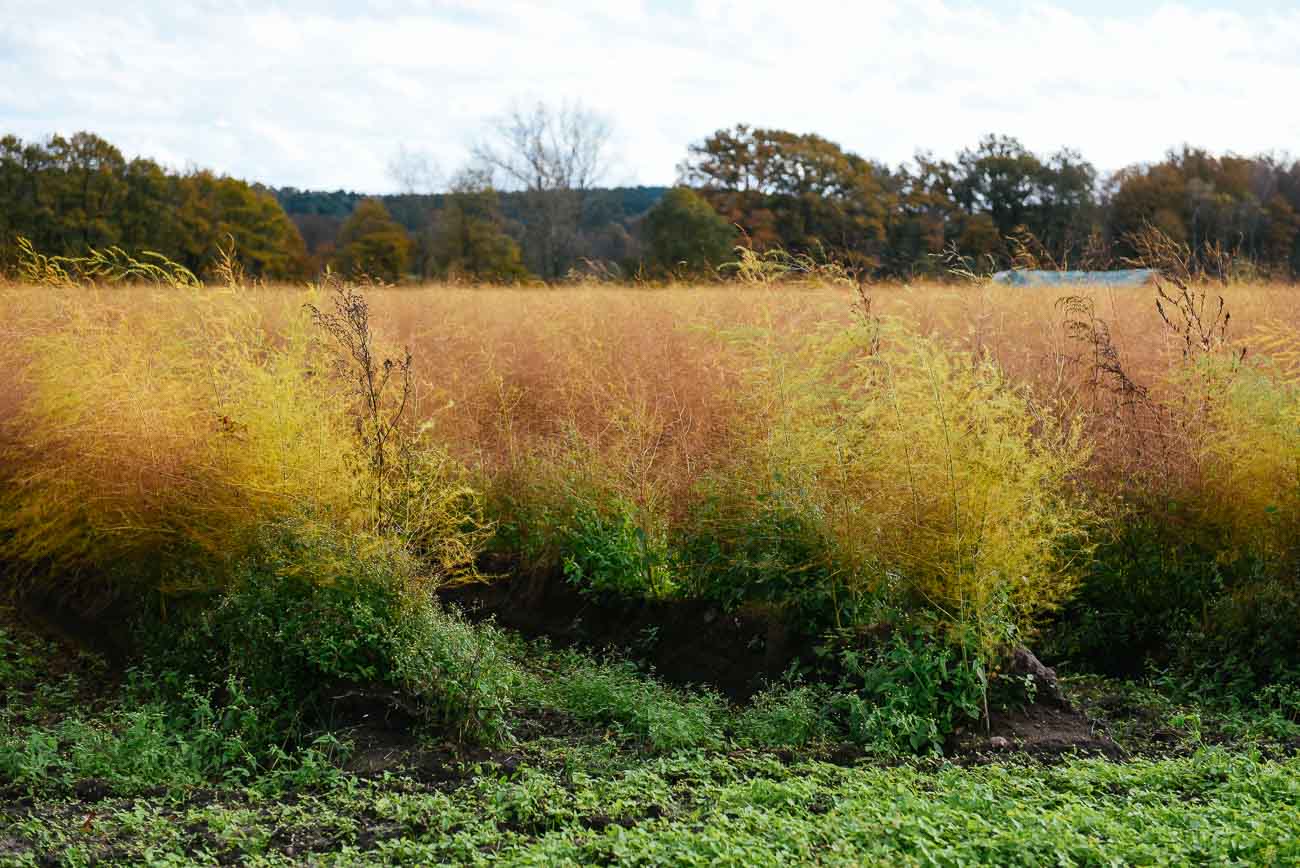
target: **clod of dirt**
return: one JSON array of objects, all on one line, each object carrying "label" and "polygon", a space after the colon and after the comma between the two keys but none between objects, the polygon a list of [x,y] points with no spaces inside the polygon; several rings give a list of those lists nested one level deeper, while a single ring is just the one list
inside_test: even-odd
[{"label": "clod of dirt", "polygon": [[1070,703],[1061,689],[1055,670],[1042,663],[1032,652],[1023,646],[1015,649],[1008,672],[1013,676],[1023,677],[1027,676],[1033,680],[1036,690],[1037,701],[1069,709]]},{"label": "clod of dirt", "polygon": [[1009,712],[991,712],[987,735],[970,733],[950,745],[947,753],[975,763],[993,760],[995,755],[1015,751],[1045,761],[1053,761],[1072,754],[1100,756],[1112,759],[1125,758],[1123,749],[1103,733],[1083,714],[1069,705],[1041,701],[1027,707]]},{"label": "clod of dirt", "polygon": [[97,802],[109,796],[112,791],[111,786],[103,780],[93,778],[79,781],[75,786],[74,790],[78,799],[90,803]]}]

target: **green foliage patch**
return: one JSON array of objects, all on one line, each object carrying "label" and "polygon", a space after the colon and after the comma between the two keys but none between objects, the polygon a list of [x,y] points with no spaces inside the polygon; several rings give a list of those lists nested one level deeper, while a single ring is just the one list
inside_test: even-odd
[{"label": "green foliage patch", "polygon": [[589,724],[609,727],[618,735],[633,739],[656,751],[670,751],[686,748],[718,745],[722,738],[722,715],[726,705],[719,696],[707,690],[690,691],[676,690],[648,677],[628,661],[598,662],[572,652],[556,652],[548,661],[548,675],[533,684],[529,692],[533,701],[558,708]]},{"label": "green foliage patch", "polygon": [[685,754],[650,758],[616,769],[586,768],[578,755],[553,768],[530,765],[508,773],[484,769],[482,775],[449,790],[430,790],[395,777],[370,781],[344,780],[288,798],[265,799],[253,791],[236,791],[203,799],[151,797],[100,802],[92,819],[49,803],[0,811],[0,825],[14,864],[34,864],[40,857],[75,864],[106,858],[110,863],[239,860],[279,866],[307,861],[336,865],[501,863],[511,865],[648,864],[786,865],[1292,864],[1300,857],[1300,768],[1295,760],[1275,763],[1208,750],[1183,759],[1116,764],[1084,759],[1049,768],[1008,764],[975,768],[843,768],[811,761],[785,766],[764,756]]},{"label": "green foliage patch", "polygon": [[390,704],[421,720],[443,727],[459,738],[490,741],[502,738],[517,672],[490,626],[473,626],[412,589],[417,565],[405,550],[389,541],[342,537],[309,524],[291,522],[266,528],[259,551],[237,567],[227,590],[202,602],[173,623],[151,631],[155,637],[148,656],[168,681],[184,684],[194,677],[204,684],[238,683],[283,733],[295,733],[324,721],[339,697],[360,692],[363,699]]}]

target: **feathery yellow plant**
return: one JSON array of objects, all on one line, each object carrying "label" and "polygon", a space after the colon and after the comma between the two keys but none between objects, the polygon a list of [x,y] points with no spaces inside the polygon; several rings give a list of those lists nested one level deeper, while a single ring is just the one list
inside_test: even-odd
[{"label": "feathery yellow plant", "polygon": [[139,560],[200,552],[217,558],[234,553],[257,525],[277,513],[298,509],[348,520],[355,501],[357,455],[333,385],[324,378],[309,376],[316,366],[309,334],[301,318],[290,319],[289,331],[272,339],[255,310],[226,294],[209,293],[151,306],[147,317],[69,295],[60,329],[29,338],[24,376],[27,396],[15,415],[7,463],[16,469],[5,494],[3,555],[14,560],[60,568],[68,573]]},{"label": "feathery yellow plant", "polygon": [[801,513],[817,519],[843,565],[846,592],[878,591],[885,584],[936,611],[952,628],[968,632],[988,651],[1031,631],[1036,620],[1062,603],[1077,580],[1062,556],[1066,541],[1080,532],[1088,511],[1071,493],[1070,478],[1085,463],[1088,453],[1076,435],[1066,433],[1021,390],[1009,383],[995,365],[887,325],[820,331],[793,354],[774,348],[760,336],[752,386],[762,405],[753,422],[767,431],[748,479],[778,481],[786,498],[802,504]]},{"label": "feathery yellow plant", "polygon": [[[303,294],[294,293],[270,300],[217,289],[160,295],[140,290],[108,297],[82,288],[61,298],[56,327],[35,328],[22,347],[21,399],[5,428],[7,486],[0,498],[0,557],[66,577],[129,567],[139,570],[142,582],[159,581],[159,565],[177,566],[196,556],[208,564],[239,555],[263,523],[291,513],[346,531],[368,533],[376,529],[367,488],[371,462],[357,436],[352,401],[301,305]],[[442,452],[413,442],[395,485],[401,533],[440,575],[471,562],[481,532],[472,530],[478,502]],[[186,571],[170,568],[162,590],[176,590]]]},{"label": "feathery yellow plant", "polygon": [[[194,273],[184,266],[155,251],[145,250],[135,257],[116,245],[100,249],[91,248],[82,256],[48,256],[37,251],[28,239],[20,235],[15,238],[18,250],[17,272],[20,279],[28,284],[55,287],[87,286],[102,283],[145,283],[176,288],[198,288],[203,284]],[[222,250],[224,264],[229,264],[226,250]]]},{"label": "feathery yellow plant", "polygon": [[[1250,554],[1272,563],[1300,556],[1300,386],[1285,365],[1263,357],[1251,362],[1227,351],[1204,356],[1176,374],[1175,408],[1188,412],[1193,456],[1199,464],[1194,504],[1224,532],[1222,542],[1227,556]],[[1288,348],[1300,339],[1294,330]]]}]

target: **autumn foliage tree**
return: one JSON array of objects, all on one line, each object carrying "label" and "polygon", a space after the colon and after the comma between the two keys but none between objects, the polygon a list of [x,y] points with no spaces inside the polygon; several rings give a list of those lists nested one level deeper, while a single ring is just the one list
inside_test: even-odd
[{"label": "autumn foliage tree", "polygon": [[895,169],[861,157],[820,136],[738,125],[690,146],[687,159],[679,167],[679,181],[698,189],[724,218],[742,227],[758,248],[779,245],[794,252],[829,253],[864,272],[901,276],[942,269],[940,254],[952,247],[967,257],[1007,264],[1012,256],[1007,237],[1027,229],[1059,261],[1068,261],[1100,228],[1096,169],[1068,148],[1043,159],[1011,137],[989,135],[974,148],[962,151],[954,163],[923,154]]},{"label": "autumn foliage tree", "polygon": [[679,167],[679,182],[697,188],[726,220],[742,227],[758,247],[780,244],[795,251],[831,249],[855,264],[873,265],[878,261],[884,236],[888,205],[884,181],[887,170],[817,135],[749,127],[742,124],[730,130],[719,130],[701,143],[690,145],[687,158]]},{"label": "autumn foliage tree", "polygon": [[1185,146],[1156,164],[1130,166],[1114,176],[1109,207],[1109,230],[1121,256],[1137,253],[1126,239],[1149,224],[1189,248],[1194,257],[1205,257],[1216,247],[1284,272],[1300,272],[1300,163],[1288,164],[1270,157],[1216,156],[1200,149]]}]

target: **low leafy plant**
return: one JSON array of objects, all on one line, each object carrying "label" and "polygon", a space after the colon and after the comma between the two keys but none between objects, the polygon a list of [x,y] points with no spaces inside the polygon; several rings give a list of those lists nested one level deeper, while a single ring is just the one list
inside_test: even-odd
[{"label": "low leafy plant", "polygon": [[[128,795],[160,787],[183,788],[211,782],[239,785],[273,772],[277,779],[318,782],[337,772],[337,763],[346,757],[346,745],[329,736],[286,750],[264,712],[232,679],[218,691],[189,690],[170,700],[162,700],[153,684],[137,683],[117,702],[95,715],[79,710],[51,724],[14,725],[7,715],[0,719],[0,778],[34,792],[61,793],[88,786],[119,795]],[[213,692],[223,695],[219,704],[213,701]]]},{"label": "low leafy plant", "polygon": [[981,720],[988,682],[987,674],[978,657],[954,648],[932,636],[917,631],[909,635],[900,632],[882,647],[860,650],[842,649],[839,662],[843,672],[843,686],[832,703],[843,719],[852,740],[881,753],[937,753],[958,726]]},{"label": "low leafy plant", "polygon": [[682,524],[673,548],[686,592],[733,609],[747,602],[774,603],[785,609],[794,620],[814,631],[854,620],[854,597],[845,592],[831,548],[811,520],[800,512],[783,491],[777,479],[770,490],[751,499],[728,497],[725,484],[709,484]]},{"label": "low leafy plant", "polygon": [[1163,508],[1150,502],[1123,512],[1096,535],[1099,539],[1090,556],[1081,560],[1079,589],[1045,632],[1045,653],[1111,675],[1136,676],[1152,664],[1166,665],[1174,659],[1186,637],[1203,625],[1209,605],[1220,595],[1232,574],[1231,566],[1218,561],[1201,532],[1171,504]]},{"label": "low leafy plant", "polygon": [[578,508],[560,531],[563,570],[566,580],[586,593],[619,596],[633,599],[665,595],[671,589],[665,545],[650,536],[635,520],[631,510],[616,502],[612,509],[602,512],[590,507]]},{"label": "low leafy plant", "polygon": [[558,657],[558,670],[540,690],[535,698],[555,705],[585,722],[610,727],[623,736],[632,738],[657,751],[671,751],[690,747],[715,746],[721,742],[722,732],[719,719],[724,703],[718,695],[707,690],[681,691],[672,689],[647,676],[629,662],[598,662],[568,651]]},{"label": "low leafy plant", "polygon": [[807,684],[776,685],[756,695],[749,704],[732,719],[730,728],[734,738],[742,743],[765,747],[801,748],[832,734],[835,728],[830,718],[829,699],[826,690]]},{"label": "low leafy plant", "polygon": [[257,552],[239,565],[228,588],[158,632],[150,658],[178,684],[224,684],[234,678],[290,739],[326,720],[341,701],[367,701],[439,726],[458,738],[491,742],[503,738],[516,671],[490,626],[474,626],[419,591],[418,564],[401,546],[383,538],[349,537],[298,519],[269,527]]}]

